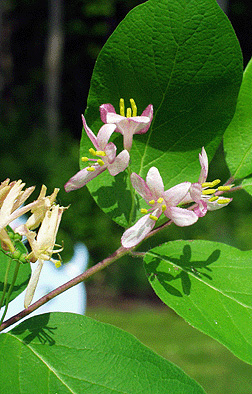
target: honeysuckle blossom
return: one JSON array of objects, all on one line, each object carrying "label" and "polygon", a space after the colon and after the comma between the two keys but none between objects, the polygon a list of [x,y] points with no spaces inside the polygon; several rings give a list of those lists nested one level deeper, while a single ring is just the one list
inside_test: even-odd
[{"label": "honeysuckle blossom", "polygon": [[47,189],[45,185],[42,185],[40,193],[37,200],[37,203],[31,210],[32,215],[28,218],[25,224],[18,226],[15,230],[15,232],[25,236],[26,232],[26,229],[33,230],[37,228],[43,220],[47,211],[49,210],[54,203],[56,199],[59,189],[55,188],[53,192],[50,196],[46,196],[46,193]]},{"label": "honeysuckle blossom", "polygon": [[8,249],[13,252],[15,249],[10,238],[9,237],[5,228],[14,220],[16,219],[33,208],[37,205],[37,200],[27,205],[20,208],[21,205],[23,204],[33,191],[36,187],[30,187],[23,190],[25,184],[20,180],[9,183],[9,178],[0,185],[0,238],[2,245],[4,249]]},{"label": "honeysuckle blossom", "polygon": [[123,137],[124,148],[130,151],[132,144],[133,134],[142,134],[147,132],[150,126],[153,116],[153,107],[150,103],[142,113],[141,116],[137,116],[137,107],[134,100],[130,98],[131,108],[127,108],[125,117],[125,111],[124,100],[120,98],[120,114],[117,114],[113,105],[111,104],[104,104],[100,106],[100,113],[101,119],[104,123],[109,124],[115,124],[116,126],[115,131],[122,133]]},{"label": "honeysuckle blossom", "polygon": [[192,183],[188,182],[181,183],[165,191],[163,182],[157,167],[151,167],[146,176],[146,182],[138,175],[134,172],[131,176],[131,180],[132,184],[135,189],[151,207],[150,209],[141,209],[141,212],[146,215],[138,220],[136,224],[125,231],[121,239],[122,246],[126,248],[130,248],[142,241],[155,225],[156,222],[162,213],[174,222],[177,226],[188,226],[193,224],[198,220],[198,216],[192,211],[178,207],[177,206],[186,195]]},{"label": "honeysuckle blossom", "polygon": [[78,189],[87,184],[88,182],[107,169],[112,176],[114,176],[126,169],[129,163],[130,156],[126,149],[121,152],[116,157],[116,151],[117,149],[114,143],[110,142],[108,143],[110,137],[117,127],[113,124],[109,124],[103,125],[96,136],[87,125],[84,116],[82,116],[83,124],[85,131],[96,149],[90,148],[89,151],[94,158],[90,159],[86,157],[82,157],[82,162],[91,162],[94,163],[76,173],[65,185],[65,191],[67,192]]},{"label": "honeysuckle blossom", "polygon": [[232,198],[227,198],[217,195],[216,193],[224,191],[229,191],[233,185],[215,187],[220,183],[219,178],[211,182],[206,182],[208,174],[208,158],[205,150],[203,146],[201,153],[199,155],[199,159],[201,167],[201,170],[198,182],[192,184],[187,195],[183,200],[182,203],[196,202],[197,205],[194,211],[199,217],[204,217],[208,210],[211,211],[219,209],[229,204],[232,200]]},{"label": "honeysuckle blossom", "polygon": [[62,247],[54,251],[55,242],[58,229],[63,211],[67,208],[61,207],[58,205],[53,205],[46,213],[37,234],[33,231],[26,228],[26,235],[32,251],[28,254],[27,258],[32,262],[38,261],[38,264],[31,277],[28,284],[26,291],[24,303],[25,309],[29,306],[33,298],[34,293],[36,288],[43,265],[45,260],[49,260],[53,262],[56,266],[60,266],[61,262],[52,258],[52,254],[62,252]]}]

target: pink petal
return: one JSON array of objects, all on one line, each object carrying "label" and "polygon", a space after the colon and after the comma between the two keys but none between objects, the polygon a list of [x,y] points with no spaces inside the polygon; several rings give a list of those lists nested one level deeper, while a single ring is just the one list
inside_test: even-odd
[{"label": "pink petal", "polygon": [[201,199],[198,203],[197,207],[194,210],[194,211],[198,217],[204,217],[206,215],[207,211],[207,205],[206,201],[202,200]]},{"label": "pink petal", "polygon": [[199,154],[199,159],[201,167],[201,172],[199,177],[199,181],[197,181],[201,184],[205,182],[207,178],[208,172],[208,158],[205,150],[203,146],[202,149],[201,154]]},{"label": "pink petal", "polygon": [[107,166],[109,173],[113,176],[114,176],[123,171],[128,167],[130,156],[127,150],[123,150],[115,159],[112,163]]},{"label": "pink petal", "polygon": [[90,128],[89,128],[83,115],[82,114],[82,119],[84,128],[87,134],[87,135],[93,144],[96,149],[100,149],[99,148],[97,141],[97,138]]},{"label": "pink petal", "polygon": [[185,209],[177,207],[170,207],[164,212],[165,216],[169,217],[177,226],[188,226],[194,224],[198,219],[198,215],[192,211]]},{"label": "pink petal", "polygon": [[111,123],[107,121],[107,116],[109,113],[113,113],[116,114],[115,108],[114,108],[112,104],[105,104],[101,105],[99,109],[100,109],[100,116],[103,123]]},{"label": "pink petal", "polygon": [[147,203],[154,198],[147,184],[138,174],[134,173],[132,173],[130,178],[133,187]]},{"label": "pink petal", "polygon": [[116,125],[112,124],[104,124],[100,129],[97,135],[97,143],[99,147],[99,150],[104,150],[112,134],[115,130],[116,129]]},{"label": "pink petal", "polygon": [[190,188],[190,193],[192,200],[198,203],[201,199],[201,197],[202,187],[200,183],[193,183]]},{"label": "pink petal", "polygon": [[168,206],[175,206],[182,202],[185,197],[187,194],[190,188],[191,184],[190,182],[183,182],[171,188],[164,192],[164,194],[165,202],[166,202]]},{"label": "pink petal", "polygon": [[148,172],[146,178],[146,182],[152,194],[154,199],[158,198],[162,196],[164,192],[164,186],[161,175],[156,167],[151,167]]},{"label": "pink petal", "polygon": [[111,142],[107,144],[105,149],[106,157],[105,155],[106,162],[107,160],[110,164],[111,163],[115,160],[116,156],[117,147],[116,147],[114,143]]},{"label": "pink petal", "polygon": [[126,248],[130,248],[135,246],[139,243],[145,238],[155,225],[155,221],[151,219],[149,213],[138,220],[136,224],[125,231],[121,239],[122,246]]},{"label": "pink petal", "polygon": [[87,168],[85,168],[76,173],[73,177],[69,179],[69,180],[65,185],[64,187],[66,192],[68,192],[79,189],[85,185],[91,180],[101,173],[106,170],[107,166],[106,165],[102,166],[102,167],[97,164],[92,165],[95,169],[95,171],[87,171]]},{"label": "pink petal", "polygon": [[143,133],[147,132],[149,128],[153,118],[153,105],[149,104],[151,105],[148,105],[147,107],[143,112],[141,116],[147,116],[149,118],[149,122],[146,127],[141,130],[141,133]]}]

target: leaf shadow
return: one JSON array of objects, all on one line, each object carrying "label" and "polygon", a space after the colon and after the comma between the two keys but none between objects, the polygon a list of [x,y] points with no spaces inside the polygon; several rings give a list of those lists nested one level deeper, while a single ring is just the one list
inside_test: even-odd
[{"label": "leaf shadow", "polygon": [[56,343],[53,338],[54,332],[58,327],[52,327],[48,326],[49,321],[50,317],[50,313],[46,313],[30,318],[11,330],[11,333],[15,335],[21,335],[26,334],[26,331],[28,331],[26,336],[22,338],[23,343],[28,344],[38,337],[39,342],[43,345],[47,343],[52,346]]},{"label": "leaf shadow", "polygon": [[[150,281],[152,281],[156,278],[167,292],[174,296],[181,297],[184,295],[190,295],[191,289],[191,281],[190,276],[192,275],[199,278],[203,277],[209,280],[213,280],[211,275],[212,269],[208,266],[210,265],[219,259],[221,251],[218,249],[214,250],[206,260],[198,261],[191,261],[192,254],[190,245],[186,245],[183,247],[183,251],[179,258],[169,257],[171,256],[161,255],[157,254],[153,261],[147,265],[147,272],[149,276]],[[170,273],[158,271],[159,264],[164,260],[170,262],[174,264],[173,270],[176,271],[181,271],[177,273]],[[172,285],[173,281],[181,280],[181,285],[183,293],[174,286]]]},{"label": "leaf shadow", "polygon": [[115,208],[109,212],[109,216],[113,219],[117,218],[123,215],[127,223],[129,222],[130,211],[132,202],[130,190],[127,189],[127,175],[124,171],[113,177],[113,182],[111,186],[102,186],[98,188],[96,192],[92,192],[92,196],[97,197],[97,202],[99,206],[103,209],[108,209],[112,207],[116,204]]}]

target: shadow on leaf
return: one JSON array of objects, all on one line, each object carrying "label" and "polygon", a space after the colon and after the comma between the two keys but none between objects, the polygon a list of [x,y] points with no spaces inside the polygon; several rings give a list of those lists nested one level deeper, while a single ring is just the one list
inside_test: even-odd
[{"label": "shadow on leaf", "polygon": [[[189,245],[185,245],[183,249],[183,254],[178,258],[171,257],[166,255],[161,255],[154,253],[152,254],[156,255],[150,263],[146,264],[146,269],[149,276],[150,281],[158,280],[165,290],[172,295],[179,297],[183,297],[183,295],[190,295],[191,289],[191,281],[190,276],[194,276],[200,278],[204,277],[208,279],[208,280],[212,280],[212,276],[210,274],[212,271],[209,265],[217,261],[220,256],[220,250],[218,249],[212,252],[210,256],[206,260],[198,261],[191,261],[191,248]],[[173,272],[169,272],[159,271],[158,268],[161,262],[174,263]],[[175,281],[181,280],[182,292],[172,285]],[[167,270],[171,271],[170,266],[167,266]]]},{"label": "shadow on leaf", "polygon": [[32,317],[31,319],[25,321],[13,329],[11,333],[15,335],[23,335],[28,334],[23,337],[23,343],[28,344],[38,337],[39,342],[43,345],[47,343],[50,347],[55,344],[55,340],[53,338],[54,332],[58,327],[52,327],[48,326],[49,319],[51,314],[49,313]]}]

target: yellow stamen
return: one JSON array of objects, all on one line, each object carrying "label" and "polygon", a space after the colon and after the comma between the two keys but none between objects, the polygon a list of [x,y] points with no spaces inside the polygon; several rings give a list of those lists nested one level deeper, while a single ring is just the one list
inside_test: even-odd
[{"label": "yellow stamen", "polygon": [[150,216],[150,220],[151,219],[155,221],[159,220],[157,219],[159,218],[155,216],[150,214],[149,218]]},{"label": "yellow stamen", "polygon": [[212,202],[213,202],[217,200],[218,200],[219,197],[218,196],[214,196],[212,197],[207,201]]},{"label": "yellow stamen", "polygon": [[161,196],[157,201],[158,203],[162,203],[164,200]]},{"label": "yellow stamen", "polygon": [[220,199],[216,202],[219,204],[225,204],[230,202],[232,200],[229,198],[225,198],[227,199]]},{"label": "yellow stamen", "polygon": [[205,189],[207,190],[203,190],[202,193],[203,195],[207,195],[214,194],[216,191],[216,189]]},{"label": "yellow stamen", "polygon": [[163,204],[162,207],[162,211],[163,213],[166,209],[167,208],[165,204]]},{"label": "yellow stamen", "polygon": [[148,210],[143,208],[140,210],[142,214],[147,214],[148,212]]},{"label": "yellow stamen", "polygon": [[104,165],[104,161],[100,159],[98,159],[97,162],[100,166],[103,166]]},{"label": "yellow stamen", "polygon": [[87,171],[91,172],[95,171],[95,168],[90,166],[91,167],[87,167]]},{"label": "yellow stamen", "polygon": [[134,117],[137,116],[137,107],[135,103],[134,99],[131,98],[130,101],[132,109],[132,114],[133,112],[132,116]]},{"label": "yellow stamen", "polygon": [[128,118],[132,116],[132,112],[131,108],[127,108],[126,118],[127,117]]},{"label": "yellow stamen", "polygon": [[93,156],[96,156],[96,151],[92,148],[90,148],[89,151]]},{"label": "yellow stamen", "polygon": [[88,157],[82,157],[81,160],[82,162],[86,162],[89,161]]},{"label": "yellow stamen", "polygon": [[220,191],[229,191],[231,189],[233,185],[228,185],[226,186],[219,186],[218,189]]},{"label": "yellow stamen", "polygon": [[62,265],[60,261],[59,260],[55,262],[55,267],[58,268]]},{"label": "yellow stamen", "polygon": [[206,182],[202,183],[202,187],[212,187],[212,188],[214,187],[222,181],[219,179],[217,179],[211,182]]},{"label": "yellow stamen", "polygon": [[152,205],[155,204],[155,200],[150,200],[149,203],[150,204]]},{"label": "yellow stamen", "polygon": [[106,153],[103,151],[96,151],[96,155],[101,156],[106,156]]},{"label": "yellow stamen", "polygon": [[119,103],[120,113],[121,116],[125,116],[125,111],[124,100],[125,99],[121,98]]}]

